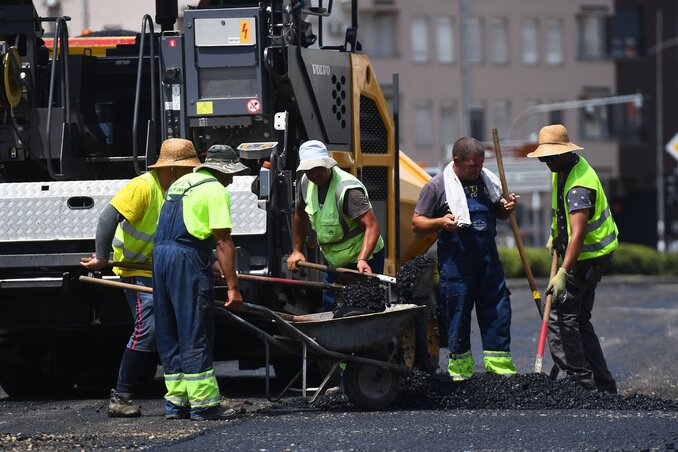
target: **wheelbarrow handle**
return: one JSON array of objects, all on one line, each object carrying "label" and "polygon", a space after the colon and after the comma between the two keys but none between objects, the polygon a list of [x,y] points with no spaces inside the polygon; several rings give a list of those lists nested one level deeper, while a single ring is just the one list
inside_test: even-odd
[{"label": "wheelbarrow handle", "polygon": [[395,277],[380,274],[370,273],[362,273],[358,270],[340,267],[330,266],[304,261],[300,261],[296,263],[298,266],[322,271],[326,272],[339,273],[348,273],[357,274],[363,276],[371,277],[375,277],[381,281],[386,283],[393,284],[397,284],[397,281]]}]

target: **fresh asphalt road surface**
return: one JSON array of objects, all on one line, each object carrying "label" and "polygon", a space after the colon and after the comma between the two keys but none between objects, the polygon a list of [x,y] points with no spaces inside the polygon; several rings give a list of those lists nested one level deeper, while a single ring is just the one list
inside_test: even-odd
[{"label": "fresh asphalt road surface", "polygon": [[[179,450],[412,450],[675,450],[678,446],[678,412],[578,410],[440,410],[363,412],[356,410],[326,412],[285,406],[270,408],[263,396],[263,380],[258,376],[239,377],[225,364],[219,366],[222,391],[233,398],[251,400],[247,414],[235,420],[200,423],[188,421],[164,421],[162,414],[162,385],[159,380],[142,401],[145,416],[136,420],[106,418],[105,389],[77,395],[74,399],[53,401],[0,399],[0,448],[54,450],[109,448],[157,448]],[[678,334],[678,281],[637,278],[610,277],[603,280],[594,309],[593,322],[622,395],[637,393],[678,400],[678,362],[675,351]],[[533,366],[539,320],[529,289],[524,281],[510,281],[513,308],[512,349],[519,372],[528,374]],[[476,357],[482,356],[477,329],[473,327],[473,350]],[[547,355],[543,368],[550,369],[551,361]]]}]

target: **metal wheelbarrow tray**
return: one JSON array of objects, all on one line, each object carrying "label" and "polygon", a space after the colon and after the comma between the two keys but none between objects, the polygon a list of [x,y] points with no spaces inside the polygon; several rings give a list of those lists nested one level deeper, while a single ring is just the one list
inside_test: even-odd
[{"label": "metal wheelbarrow tray", "polygon": [[[382,409],[393,401],[399,388],[401,373],[410,371],[407,367],[395,362],[397,347],[389,354],[385,352],[387,344],[400,335],[405,328],[424,307],[410,304],[396,304],[379,313],[362,314],[334,319],[332,312],[304,315],[305,322],[287,322],[265,307],[246,303],[247,308],[266,315],[276,324],[282,336],[272,336],[238,316],[226,310],[220,310],[230,318],[256,334],[266,344],[266,396],[271,401],[279,401],[301,374],[302,380],[302,397],[312,403],[323,389],[341,363],[345,364],[342,376],[342,387],[349,400],[361,408],[370,409]],[[270,397],[269,352],[270,344],[294,356],[302,356],[302,368],[276,398]],[[334,362],[332,367],[318,388],[307,388],[307,361],[310,357]],[[308,399],[307,394],[309,390],[314,392],[312,398]]]}]

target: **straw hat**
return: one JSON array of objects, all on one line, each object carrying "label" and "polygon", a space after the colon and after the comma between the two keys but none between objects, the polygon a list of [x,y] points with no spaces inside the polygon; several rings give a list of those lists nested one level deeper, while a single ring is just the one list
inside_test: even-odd
[{"label": "straw hat", "polygon": [[538,142],[538,146],[535,151],[527,154],[527,157],[534,158],[563,154],[569,152],[583,150],[580,146],[571,142],[567,131],[564,125],[556,124],[543,127],[539,133]]},{"label": "straw hat", "polygon": [[204,168],[211,169],[227,174],[249,173],[249,168],[240,162],[237,154],[229,145],[212,145],[208,150],[205,162],[194,169],[194,171]]},{"label": "straw hat", "polygon": [[326,147],[321,141],[315,140],[312,140],[302,143],[299,149],[299,153],[300,163],[296,171],[307,171],[317,167],[332,168],[338,163],[328,155],[329,153]]},{"label": "straw hat", "polygon": [[197,154],[192,142],[186,139],[172,138],[164,141],[162,144],[159,157],[155,164],[147,166],[149,168],[172,167],[178,166],[187,167],[194,167],[200,164]]}]

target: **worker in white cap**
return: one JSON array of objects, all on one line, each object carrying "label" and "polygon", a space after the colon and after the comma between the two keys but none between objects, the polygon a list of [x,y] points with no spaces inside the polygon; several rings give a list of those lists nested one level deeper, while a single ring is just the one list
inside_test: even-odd
[{"label": "worker in white cap", "polygon": [[[310,225],[315,232],[324,257],[329,265],[356,269],[363,273],[383,273],[384,263],[384,242],[379,231],[379,225],[372,209],[366,187],[354,176],[338,168],[337,163],[330,155],[325,145],[317,139],[303,142],[299,149],[300,163],[296,172],[302,174],[297,191],[294,218],[294,238],[293,251],[287,261],[289,271],[296,271],[298,261],[305,261],[304,244]],[[336,309],[333,289],[323,289],[323,310],[328,311]],[[325,282],[333,284],[336,280],[336,274],[325,273]]]}]

